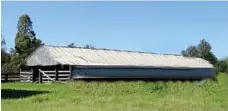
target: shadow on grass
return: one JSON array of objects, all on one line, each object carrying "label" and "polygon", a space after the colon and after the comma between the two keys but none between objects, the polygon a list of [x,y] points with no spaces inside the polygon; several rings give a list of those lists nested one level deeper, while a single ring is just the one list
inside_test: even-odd
[{"label": "shadow on grass", "polygon": [[1,89],[1,99],[15,99],[24,98],[35,95],[41,94],[50,93],[50,91],[43,91],[29,90],[24,90],[10,89]]}]

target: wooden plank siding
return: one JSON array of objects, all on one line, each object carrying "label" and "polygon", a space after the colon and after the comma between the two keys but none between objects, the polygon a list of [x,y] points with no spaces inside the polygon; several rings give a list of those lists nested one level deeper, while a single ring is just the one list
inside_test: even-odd
[{"label": "wooden plank siding", "polygon": [[[42,71],[51,78],[55,80],[56,81],[66,81],[70,79],[70,71],[69,70],[65,71],[67,70],[54,70],[50,71]],[[42,75],[43,82],[48,82],[48,78],[46,76]]]},{"label": "wooden plank siding", "polygon": [[23,82],[33,82],[33,70],[32,69],[30,70],[22,70],[24,71],[20,70],[20,81]]},{"label": "wooden plank siding", "polygon": [[48,77],[46,76],[48,76],[55,81],[67,81],[71,79],[71,69],[70,67],[72,66],[56,66],[48,69],[46,68],[42,68],[41,66],[40,71],[41,69],[43,73],[44,72],[46,75],[42,74],[42,79],[43,81],[41,82],[49,82],[52,80],[48,79]]}]

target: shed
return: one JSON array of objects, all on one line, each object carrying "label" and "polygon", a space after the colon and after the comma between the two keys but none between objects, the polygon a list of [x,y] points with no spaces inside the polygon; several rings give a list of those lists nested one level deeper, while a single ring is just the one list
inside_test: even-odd
[{"label": "shed", "polygon": [[77,48],[72,48],[61,46],[54,46],[42,45],[32,54],[26,59],[26,64],[29,68],[33,70],[33,80],[40,76],[36,73],[42,70],[45,74],[51,72],[54,74],[52,78],[58,80],[58,77],[55,75],[60,75],[61,72],[68,72],[68,79],[98,78],[121,78],[119,79],[128,78],[137,78],[142,79],[146,78],[157,79],[202,79],[206,78],[213,77],[215,73],[214,68],[209,62],[205,60],[200,58],[190,57],[185,57],[180,55],[164,54],[159,54],[147,52],[131,51],[120,50],[108,49],[91,49],[76,47]]}]

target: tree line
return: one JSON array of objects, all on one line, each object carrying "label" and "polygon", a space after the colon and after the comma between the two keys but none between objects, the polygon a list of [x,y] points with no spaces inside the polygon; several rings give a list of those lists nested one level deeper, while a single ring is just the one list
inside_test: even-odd
[{"label": "tree line", "polygon": [[[15,72],[15,73],[19,72],[20,68],[26,67],[25,66],[25,60],[32,52],[36,50],[39,46],[44,45],[41,40],[36,38],[36,35],[33,29],[33,27],[31,19],[28,14],[22,14],[24,15],[20,16],[18,21],[17,28],[17,32],[15,38],[15,47],[10,49],[10,53],[6,51],[6,43],[5,39],[1,39],[1,47],[2,45],[1,52],[1,69],[2,73],[11,73]],[[226,58],[219,60],[216,57],[211,51],[212,47],[209,42],[203,39],[200,42],[197,46],[193,45],[189,46],[187,49],[182,51],[181,53],[183,56],[190,57],[197,57],[202,58],[208,61],[215,66],[216,70],[219,72],[227,72],[228,74],[228,58]],[[92,49],[96,48],[92,45],[87,44],[83,47]],[[71,43],[66,46],[72,48],[76,47],[75,43]]]},{"label": "tree line", "polygon": [[208,61],[212,64],[213,64],[216,69],[216,72],[224,72],[228,73],[228,58],[224,58],[220,60],[218,60],[216,56],[211,52],[212,48],[211,44],[204,39],[202,40],[201,40],[199,44],[197,46],[193,45],[189,46],[187,49],[182,51],[181,53],[183,56],[190,57],[198,57],[204,59]]}]

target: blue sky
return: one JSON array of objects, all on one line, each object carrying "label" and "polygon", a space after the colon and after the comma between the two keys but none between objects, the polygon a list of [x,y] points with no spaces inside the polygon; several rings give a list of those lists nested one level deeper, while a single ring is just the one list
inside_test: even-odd
[{"label": "blue sky", "polygon": [[32,18],[34,31],[36,32],[37,38],[41,39],[45,44],[52,45],[66,45],[73,42],[78,46],[83,46],[86,44],[91,44],[99,48],[107,48],[129,50],[148,51],[158,53],[170,53],[179,54],[181,50],[185,49],[190,45],[198,44],[201,39],[205,39],[211,43],[213,52],[218,58],[222,58],[228,55],[227,47],[228,49],[228,2],[2,2],[2,34],[6,40],[8,48],[14,47],[14,40],[16,33],[17,22],[20,15],[26,13]]}]

